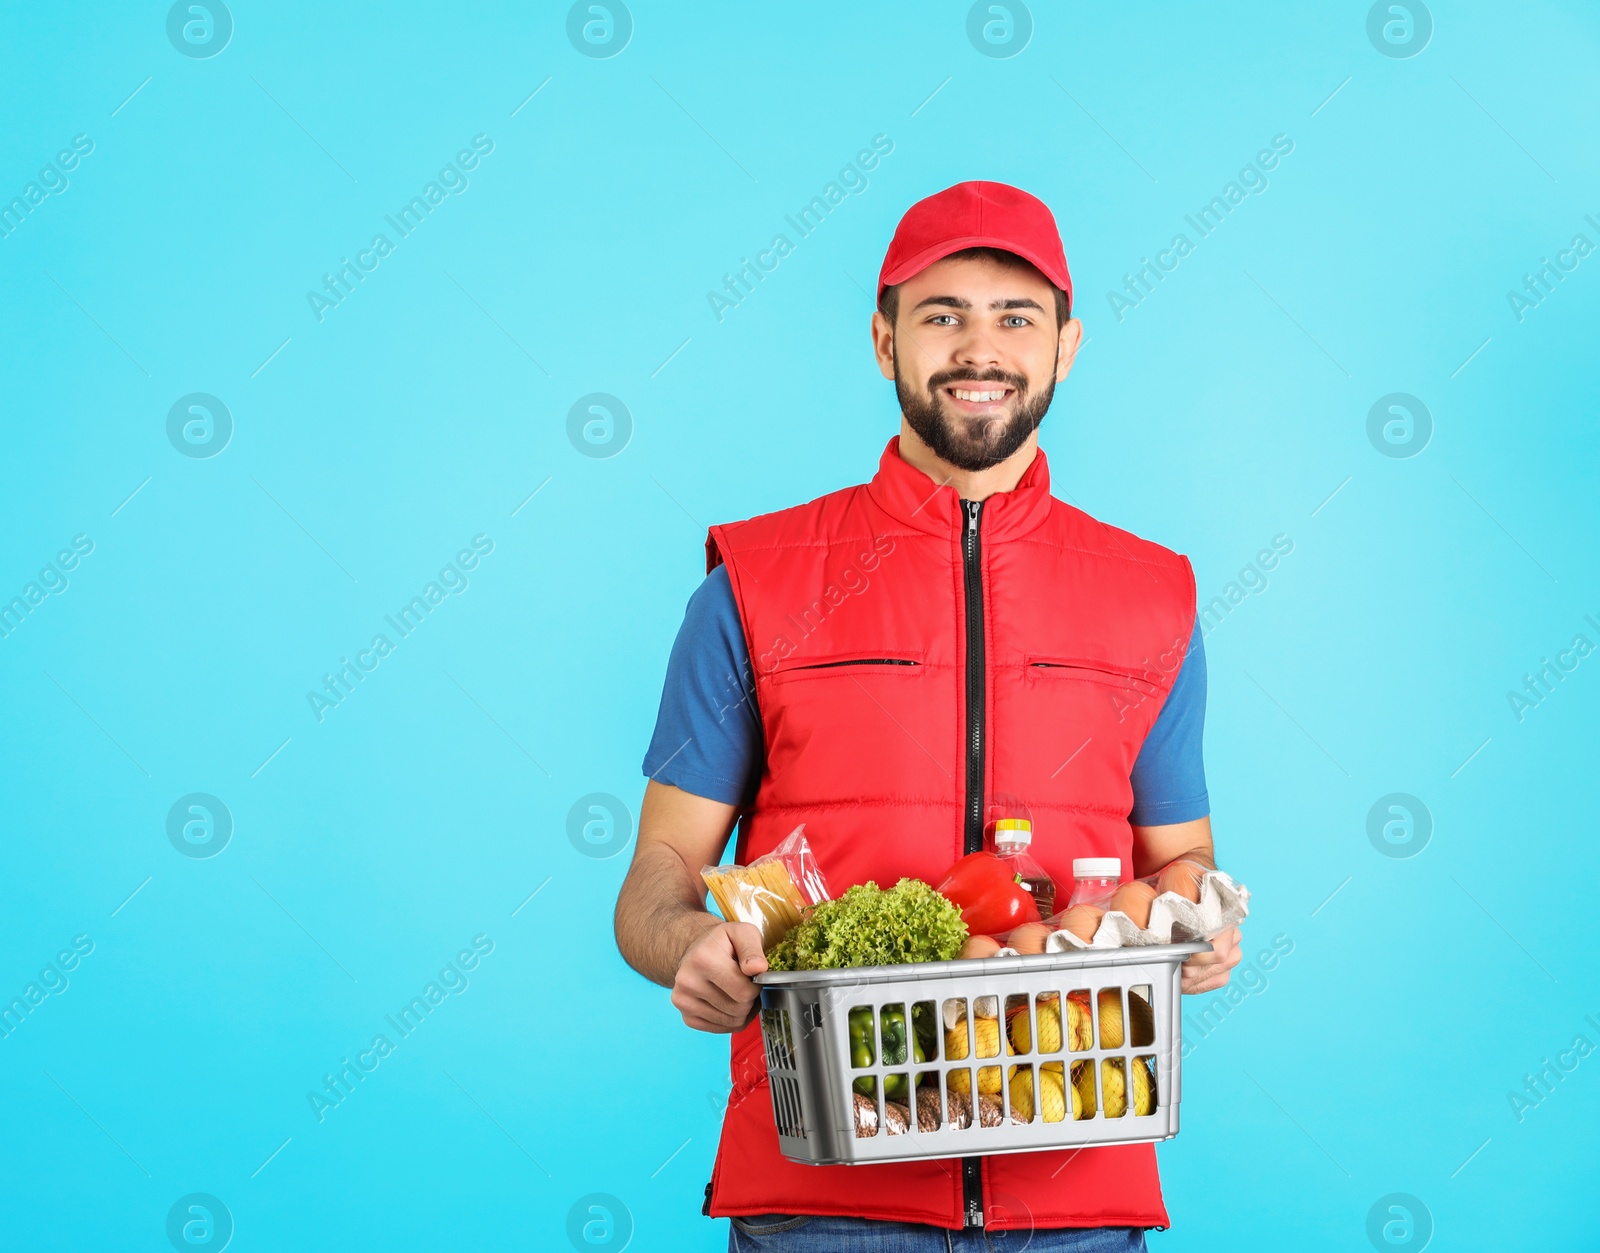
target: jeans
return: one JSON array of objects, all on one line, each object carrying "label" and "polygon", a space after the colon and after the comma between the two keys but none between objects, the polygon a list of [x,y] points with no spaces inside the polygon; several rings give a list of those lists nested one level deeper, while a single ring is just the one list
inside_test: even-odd
[{"label": "jeans", "polygon": [[954,1230],[921,1224],[843,1217],[772,1214],[730,1218],[729,1253],[964,1253],[1145,1253],[1144,1229],[1118,1227],[993,1231],[980,1229]]}]

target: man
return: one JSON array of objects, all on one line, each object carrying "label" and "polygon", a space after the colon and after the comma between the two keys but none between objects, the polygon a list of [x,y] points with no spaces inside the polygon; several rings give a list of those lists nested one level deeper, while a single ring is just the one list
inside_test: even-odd
[{"label": "man", "polygon": [[[1151,1144],[857,1166],[801,1166],[779,1155],[756,1014],[765,962],[757,929],[708,914],[699,868],[719,861],[736,820],[740,831],[731,861],[748,864],[801,824],[835,893],[858,881],[936,880],[957,857],[980,848],[992,807],[1022,803],[1034,819],[1033,855],[1067,892],[1074,857],[1119,856],[1126,878],[1149,875],[1182,856],[1214,866],[1201,748],[1205,677],[1188,560],[1052,499],[1036,429],[1075,359],[1083,328],[1070,314],[1071,281],[1055,222],[1044,203],[1003,183],[966,182],[919,202],[902,219],[881,270],[871,341],[882,373],[894,381],[903,419],[872,481],[772,515],[710,528],[707,579],[694,595],[670,658],[632,865],[616,905],[617,944],[632,967],[665,986],[689,1027],[733,1034],[732,1087],[705,1213],[732,1218],[731,1249],[869,1248],[893,1234],[900,1249],[984,1247],[984,1230],[1031,1230],[1030,1250],[1143,1249],[1143,1228],[1167,1226]],[[1184,965],[1185,993],[1220,988],[1239,959],[1237,929]]]}]

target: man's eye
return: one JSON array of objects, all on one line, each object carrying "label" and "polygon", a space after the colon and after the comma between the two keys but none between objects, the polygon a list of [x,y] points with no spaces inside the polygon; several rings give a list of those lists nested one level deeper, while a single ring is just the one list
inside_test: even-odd
[{"label": "man's eye", "polygon": [[929,319],[931,323],[942,325],[952,325],[955,321],[955,316],[950,314],[944,314],[942,315],[935,315]]},{"label": "man's eye", "polygon": [[1025,326],[1030,324],[1030,320],[1026,317],[1022,315],[1010,315],[1004,320],[1006,325],[1014,327],[1018,327]]}]

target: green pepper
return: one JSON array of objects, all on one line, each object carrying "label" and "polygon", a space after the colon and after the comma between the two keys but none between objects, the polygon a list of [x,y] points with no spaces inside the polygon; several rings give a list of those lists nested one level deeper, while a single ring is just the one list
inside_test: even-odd
[{"label": "green pepper", "polygon": [[921,1050],[918,1055],[919,1061],[938,1057],[938,1029],[934,1014],[934,1005],[930,1002],[918,1002],[913,1007],[913,1024],[915,1039]]},{"label": "green pepper", "polygon": [[904,1064],[906,1060],[906,1025],[903,1007],[885,1008],[882,1017],[881,1024],[883,1048],[883,1060],[886,1065]]},{"label": "green pepper", "polygon": [[[883,1060],[886,1065],[901,1065],[907,1062],[907,1027],[903,1006],[886,1008],[882,1014]],[[885,1077],[884,1092],[887,1100],[905,1101],[909,1098],[909,1079],[904,1073]],[[926,1055],[921,1041],[912,1033],[912,1053],[918,1063],[926,1061]]]}]

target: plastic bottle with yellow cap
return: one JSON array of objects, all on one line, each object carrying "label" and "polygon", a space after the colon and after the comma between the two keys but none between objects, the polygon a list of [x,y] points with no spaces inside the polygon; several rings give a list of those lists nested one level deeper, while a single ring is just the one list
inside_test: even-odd
[{"label": "plastic bottle with yellow cap", "polygon": [[1055,911],[1056,886],[1054,881],[1032,856],[1029,850],[1032,838],[1031,820],[1021,817],[1000,817],[991,824],[991,837],[995,853],[1007,862],[1035,900],[1041,918],[1049,918]]}]

